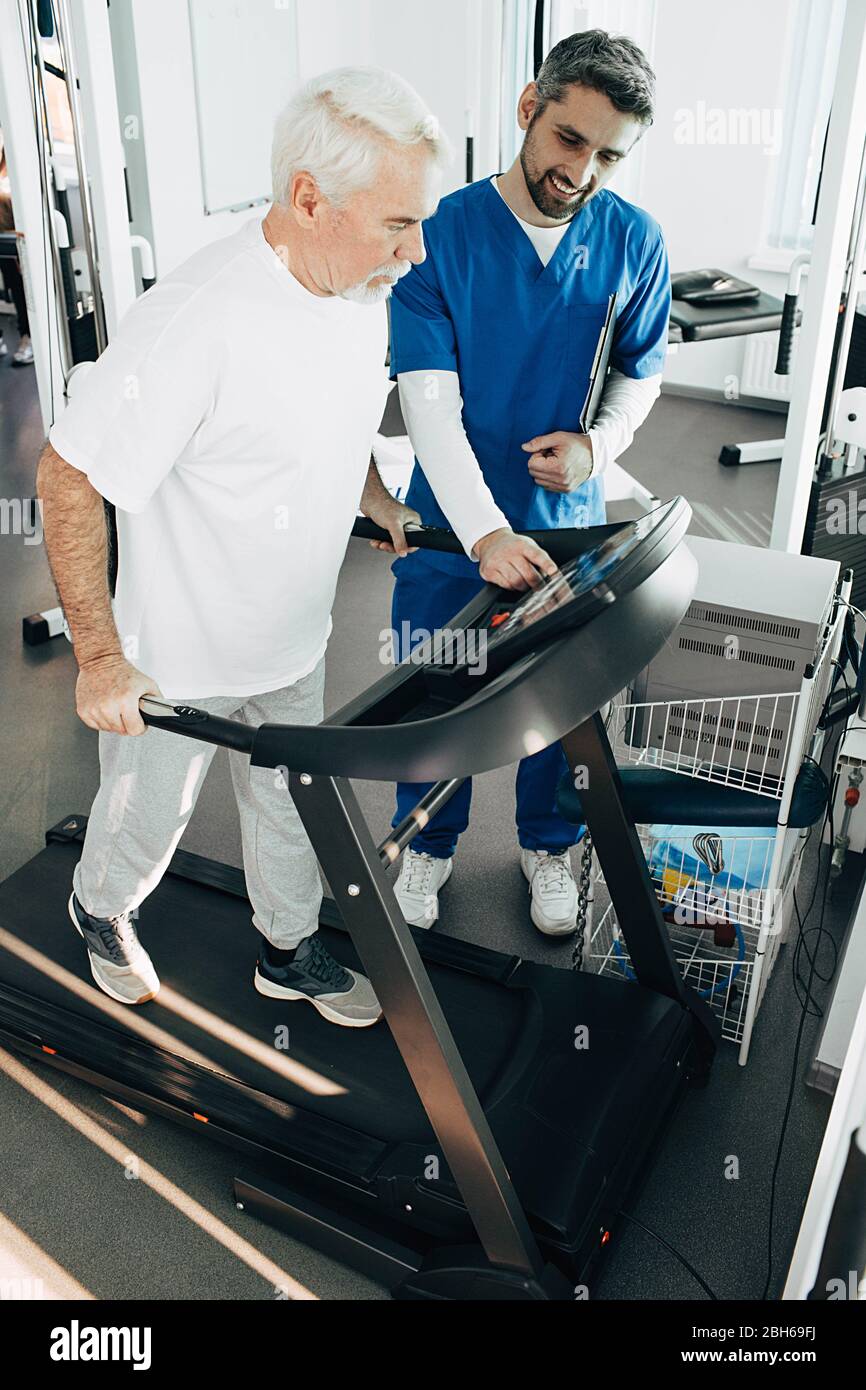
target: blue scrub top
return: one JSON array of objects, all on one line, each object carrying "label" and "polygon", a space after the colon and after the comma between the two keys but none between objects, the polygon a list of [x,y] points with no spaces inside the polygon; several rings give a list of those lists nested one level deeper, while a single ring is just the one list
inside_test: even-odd
[{"label": "blue scrub top", "polygon": [[[513,528],[521,530],[597,525],[605,521],[603,480],[590,479],[572,493],[555,493],[533,482],[523,442],[558,429],[577,433],[595,352],[611,294],[617,294],[617,324],[609,363],[625,375],[640,379],[661,372],[665,359],[671,298],[668,260],[660,228],[648,214],[604,188],[575,215],[546,268],[529,239],[489,178],[462,188],[442,200],[434,217],[424,224],[427,259],[397,283],[391,298],[391,379],[403,372],[445,370],[459,373],[464,428],[492,495]],[[417,459],[405,503],[417,509],[426,525],[449,526]],[[478,564],[465,557],[424,551],[425,560],[448,573],[477,578]]]}]

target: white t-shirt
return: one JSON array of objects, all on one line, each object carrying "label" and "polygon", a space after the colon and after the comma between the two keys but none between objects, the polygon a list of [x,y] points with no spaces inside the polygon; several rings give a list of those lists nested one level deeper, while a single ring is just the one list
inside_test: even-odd
[{"label": "white t-shirt", "polygon": [[171,698],[256,694],[295,683],[315,667],[326,649],[336,584],[367,473],[371,446],[385,407],[387,320],[384,302],[372,306],[312,294],[299,283],[265,240],[261,219],[253,218],[236,233],[202,249],[136,301],[48,436],[55,450],[117,508],[119,570],[114,612],[125,655]]}]

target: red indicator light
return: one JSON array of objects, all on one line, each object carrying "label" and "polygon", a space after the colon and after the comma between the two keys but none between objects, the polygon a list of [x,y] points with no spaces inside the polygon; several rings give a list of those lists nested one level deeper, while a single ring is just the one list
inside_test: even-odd
[{"label": "red indicator light", "polygon": [[499,625],[507,619],[511,615],[507,612],[505,613],[496,614],[491,621],[490,626],[495,627]]},{"label": "red indicator light", "polygon": [[609,1229],[602,1232],[601,1243],[602,1247],[610,1242],[611,1236]]},{"label": "red indicator light", "polygon": [[203,1115],[193,1111],[193,1118],[196,1120],[206,1124],[209,1122],[207,1117]]},{"label": "red indicator light", "polygon": [[45,1053],[49,1055],[57,1055],[56,1050],[47,1046],[41,1045],[41,1050]]}]

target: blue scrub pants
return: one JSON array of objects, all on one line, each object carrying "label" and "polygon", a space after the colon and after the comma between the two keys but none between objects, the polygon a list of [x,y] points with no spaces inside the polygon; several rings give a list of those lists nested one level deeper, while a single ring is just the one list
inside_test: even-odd
[{"label": "blue scrub pants", "polygon": [[[430,634],[447,626],[452,618],[485,587],[481,578],[454,577],[428,564],[420,551],[395,561],[391,568],[396,580],[392,600],[392,620],[395,660],[402,661],[423,637],[402,646],[403,622]],[[565,821],[555,809],[556,787],[568,765],[559,742],[536,754],[520,760],[516,780],[516,821],[520,846],[528,850],[558,851],[579,842],[584,829]],[[440,859],[453,856],[459,835],[468,827],[472,779],[468,779],[412,842],[412,848]],[[397,783],[397,806],[391,827],[396,827],[429,789],[433,783]]]}]

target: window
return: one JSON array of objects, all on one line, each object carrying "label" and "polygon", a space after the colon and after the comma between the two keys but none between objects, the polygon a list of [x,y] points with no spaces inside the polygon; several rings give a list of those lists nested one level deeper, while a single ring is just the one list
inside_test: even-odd
[{"label": "window", "polygon": [[516,119],[517,101],[521,92],[534,75],[534,32],[536,0],[503,0],[503,23],[502,36],[503,50],[500,137],[500,171],[505,171],[512,165],[522,144],[523,136]]},{"label": "window", "polygon": [[837,67],[846,0],[795,0],[789,36],[789,48],[781,102],[784,113],[782,144],[770,203],[766,240],[768,246],[780,250],[800,251],[811,248],[813,231],[812,220]]}]

